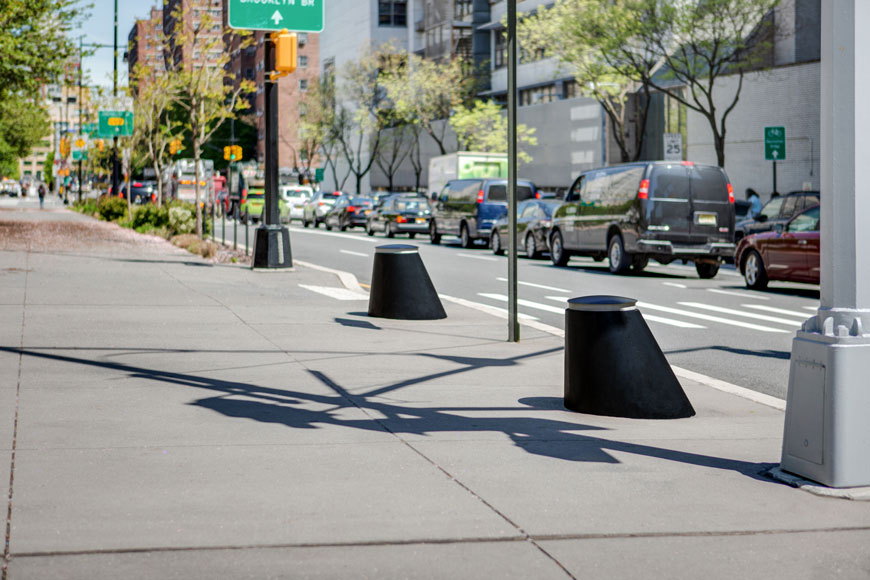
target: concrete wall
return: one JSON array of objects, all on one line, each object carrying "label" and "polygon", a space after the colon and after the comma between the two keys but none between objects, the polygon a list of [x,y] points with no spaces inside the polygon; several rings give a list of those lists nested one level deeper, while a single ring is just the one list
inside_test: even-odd
[{"label": "concrete wall", "polygon": [[[782,193],[801,189],[806,182],[813,189],[819,189],[820,91],[820,62],[813,62],[746,75],[739,103],[728,118],[726,140],[726,168],[738,198],[742,198],[747,187],[755,188],[765,202],[772,191],[772,162],[764,161],[764,126],[785,126],[787,142],[787,161],[778,162],[778,190]],[[687,159],[697,162],[717,163],[708,121],[699,114],[689,110],[687,121]],[[714,95],[720,111],[726,107],[735,91],[737,83],[736,76],[724,80]]]}]

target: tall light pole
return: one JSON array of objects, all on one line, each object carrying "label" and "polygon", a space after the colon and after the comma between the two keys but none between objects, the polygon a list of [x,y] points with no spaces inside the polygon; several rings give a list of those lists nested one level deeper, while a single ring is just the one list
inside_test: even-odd
[{"label": "tall light pole", "polygon": [[520,331],[518,319],[518,281],[517,234],[517,72],[517,36],[516,32],[517,16],[516,0],[508,0],[508,37],[507,41],[508,61],[507,113],[508,123],[508,211],[509,249],[508,256],[509,342],[520,342]]},{"label": "tall light pole", "polygon": [[870,111],[864,102],[870,89],[870,62],[864,57],[870,50],[870,37],[866,33],[870,20],[870,5],[864,0],[822,0],[821,62],[821,181],[823,194],[821,204],[821,305],[817,315],[805,323],[793,341],[781,468],[831,487],[870,486],[870,383],[870,229],[863,226],[862,217],[870,214],[870,196],[865,187],[863,174],[870,148],[866,135],[870,129]]},{"label": "tall light pole", "polygon": [[[114,42],[113,65],[113,97],[117,98],[118,84],[118,0],[114,0]],[[113,140],[112,167],[112,194],[117,196],[119,192],[118,157],[118,137],[114,135]]]}]

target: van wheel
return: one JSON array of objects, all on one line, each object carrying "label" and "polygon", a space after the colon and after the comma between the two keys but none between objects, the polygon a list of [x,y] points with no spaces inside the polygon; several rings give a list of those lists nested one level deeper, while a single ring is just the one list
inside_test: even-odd
[{"label": "van wheel", "polygon": [[632,270],[635,272],[642,272],[647,266],[649,262],[649,257],[645,255],[634,255],[632,262]]},{"label": "van wheel", "polygon": [[393,238],[395,235],[395,226],[393,222],[388,222],[386,225],[385,237],[389,238]]},{"label": "van wheel", "polygon": [[743,270],[746,286],[751,289],[762,290],[766,288],[768,284],[768,277],[761,257],[756,251],[751,250],[744,261]]},{"label": "van wheel", "polygon": [[624,250],[624,244],[621,235],[616,234],[611,238],[608,247],[609,268],[612,274],[623,274],[630,268],[631,260]]},{"label": "van wheel", "polygon": [[327,231],[333,231],[331,230],[333,229],[331,224],[327,219],[324,223]]},{"label": "van wheel", "polygon": [[302,224],[304,228],[308,228],[310,226],[310,222],[303,218],[302,223]]},{"label": "van wheel", "polygon": [[557,231],[552,235],[551,242],[551,260],[553,264],[558,267],[564,267],[568,264],[570,257],[568,253],[564,248],[561,233]]},{"label": "van wheel", "polygon": [[469,234],[467,224],[462,224],[460,228],[460,237],[461,247],[464,249],[468,249],[472,247],[473,241]]},{"label": "van wheel", "polygon": [[415,232],[411,232],[408,234],[409,238],[410,239],[414,239],[416,237],[416,233]]},{"label": "van wheel", "polygon": [[368,236],[374,236],[375,231],[374,233],[373,227],[371,222],[369,220],[366,225],[366,232]]},{"label": "van wheel", "polygon": [[429,235],[431,244],[436,245],[440,244],[441,240],[441,235],[437,231],[436,224],[434,220],[430,222]]},{"label": "van wheel", "polygon": [[504,252],[501,242],[500,236],[497,231],[493,231],[490,241],[490,246],[494,255],[502,255]]},{"label": "van wheel", "polygon": [[714,278],[717,274],[719,270],[720,266],[718,263],[695,263],[696,269],[698,274],[701,279],[710,279]]},{"label": "van wheel", "polygon": [[540,258],[540,251],[538,251],[534,235],[530,233],[525,237],[524,247],[526,254],[529,259],[536,259]]}]

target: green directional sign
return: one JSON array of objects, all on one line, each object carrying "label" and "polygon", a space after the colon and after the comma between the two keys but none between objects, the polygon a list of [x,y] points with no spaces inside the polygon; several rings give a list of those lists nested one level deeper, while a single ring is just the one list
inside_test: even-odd
[{"label": "green directional sign", "polygon": [[770,161],[781,161],[786,159],[786,134],[785,127],[764,127],[765,145],[765,160]]},{"label": "green directional sign", "polygon": [[321,32],[324,27],[324,0],[229,0],[228,13],[229,27],[239,29],[279,31],[285,29],[290,31],[309,32]]},{"label": "green directional sign", "polygon": [[128,136],[132,136],[133,132],[133,113],[130,111],[99,111],[99,118],[98,136],[101,138],[107,138]]}]

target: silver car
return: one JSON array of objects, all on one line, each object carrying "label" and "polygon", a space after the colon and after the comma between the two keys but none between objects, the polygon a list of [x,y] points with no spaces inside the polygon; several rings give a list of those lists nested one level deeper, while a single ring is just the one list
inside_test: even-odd
[{"label": "silver car", "polygon": [[316,228],[323,222],[328,211],[335,203],[337,199],[343,195],[341,191],[329,192],[320,191],[313,195],[304,206],[303,210],[302,223],[306,228],[312,225]]},{"label": "silver car", "polygon": [[294,219],[303,220],[305,204],[314,196],[314,192],[312,188],[307,186],[288,186],[281,187],[281,197],[289,208],[289,220],[292,221]]}]

